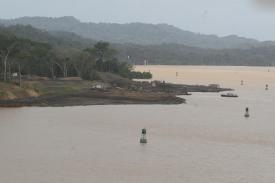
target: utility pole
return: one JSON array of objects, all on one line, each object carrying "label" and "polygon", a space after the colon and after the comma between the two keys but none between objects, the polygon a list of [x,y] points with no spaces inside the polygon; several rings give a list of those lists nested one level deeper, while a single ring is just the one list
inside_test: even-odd
[{"label": "utility pole", "polygon": [[7,80],[7,65],[6,56],[4,59],[4,82],[8,81]]},{"label": "utility pole", "polygon": [[19,74],[18,72],[19,80],[19,86],[22,87],[21,73],[21,68],[20,63],[18,66],[18,70]]}]

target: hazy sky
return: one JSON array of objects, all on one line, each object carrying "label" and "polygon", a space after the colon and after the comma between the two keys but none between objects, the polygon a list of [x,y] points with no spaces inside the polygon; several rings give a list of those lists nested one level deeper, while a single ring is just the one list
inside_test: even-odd
[{"label": "hazy sky", "polygon": [[157,23],[168,23],[183,29],[201,33],[212,34],[216,34],[221,36],[235,34],[242,36],[266,40],[270,39],[275,40],[275,8],[269,5],[263,6],[256,2],[272,1],[274,0],[0,0],[1,7],[0,18],[13,18],[25,16],[41,16],[56,17],[69,15],[74,16],[82,21],[99,22],[125,23],[134,22]]}]

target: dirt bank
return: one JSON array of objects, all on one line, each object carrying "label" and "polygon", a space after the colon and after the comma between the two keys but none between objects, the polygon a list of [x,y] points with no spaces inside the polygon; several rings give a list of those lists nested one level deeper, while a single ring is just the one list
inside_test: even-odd
[{"label": "dirt bank", "polygon": [[185,99],[172,95],[165,93],[154,93],[129,91],[125,90],[117,89],[113,89],[109,90],[87,90],[76,93],[69,93],[61,95],[45,95],[38,97],[23,98],[19,99],[7,100],[0,100],[0,107],[12,107],[33,106],[53,106],[57,107],[64,106],[76,106],[95,105],[128,104],[180,104],[185,102]]},{"label": "dirt bank", "polygon": [[84,81],[78,78],[71,78],[52,80],[42,79],[44,80],[30,80],[24,81],[21,88],[14,84],[5,84],[1,83],[0,94],[0,107],[11,107],[34,106],[68,106],[91,105],[124,104],[180,104],[185,102],[185,99],[176,96],[181,95],[187,95],[191,92],[217,92],[231,90],[212,86],[186,85],[181,85],[161,82],[157,81],[151,82],[138,82],[129,80],[109,73],[107,74],[101,73],[101,81]]}]

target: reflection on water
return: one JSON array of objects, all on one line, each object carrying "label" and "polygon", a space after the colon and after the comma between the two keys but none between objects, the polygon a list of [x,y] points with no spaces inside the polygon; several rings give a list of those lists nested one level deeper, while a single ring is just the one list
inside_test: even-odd
[{"label": "reflection on water", "polygon": [[[220,83],[225,87],[235,88],[239,98],[222,98],[216,93],[195,93],[191,96],[186,96],[188,103],[180,105],[136,105],[47,108],[0,109],[0,182],[10,183],[49,182],[67,183],[84,182],[144,182],[148,183],[159,182],[230,183],[228,182],[241,183],[245,182],[254,183],[273,183],[275,179],[274,171],[275,167],[275,115],[274,111],[275,107],[275,69],[267,73],[266,68],[228,67],[179,67],[149,66],[150,71],[155,75],[155,79],[165,79],[182,83],[198,83],[203,84]],[[139,145],[140,130],[145,127],[148,131],[148,145]],[[243,118],[246,106],[249,106],[251,115],[249,119]],[[269,84],[270,90],[265,91],[265,83]],[[245,85],[240,87],[240,82],[243,78]],[[139,70],[144,70],[149,68],[138,67]],[[181,73],[176,77],[176,72]]]}]

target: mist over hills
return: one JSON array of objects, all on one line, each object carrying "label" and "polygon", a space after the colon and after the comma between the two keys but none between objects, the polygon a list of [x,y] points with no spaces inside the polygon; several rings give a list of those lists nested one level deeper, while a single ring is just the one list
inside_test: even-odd
[{"label": "mist over hills", "polygon": [[30,25],[36,28],[52,32],[55,31],[71,32],[88,39],[108,41],[109,42],[122,44],[123,43],[129,43],[141,45],[177,44],[182,44],[187,46],[203,48],[220,49],[240,48],[241,49],[271,45],[275,45],[274,42],[261,42],[254,39],[250,39],[236,36],[237,35],[232,35],[224,37],[219,37],[215,35],[205,35],[182,30],[174,26],[166,24],[155,24],[133,23],[126,24],[104,23],[87,23],[81,22],[75,18],[70,16],[65,17],[56,18],[40,17],[25,17],[8,20],[0,20],[0,24],[8,26],[9,25],[15,25],[19,24],[24,25]]},{"label": "mist over hills", "polygon": [[[119,60],[128,62],[134,64],[143,64],[144,60],[148,60],[150,64],[165,64],[170,65],[174,64],[189,65],[233,65],[256,66],[262,66],[275,65],[275,46],[272,46],[272,41],[270,45],[265,44],[257,47],[252,47],[244,49],[240,49],[236,48],[232,49],[223,49],[203,48],[174,43],[166,43],[151,45],[128,43],[111,43],[111,46],[117,50],[117,56]],[[47,31],[44,29],[38,29],[28,25],[16,25],[15,23],[11,24],[6,23],[5,26],[0,26],[0,35],[5,35],[10,34],[15,36],[21,38],[50,45],[58,54],[68,58],[73,57],[74,54],[79,52],[88,47],[92,47],[97,41],[95,40],[84,38],[76,33],[58,30],[53,30]]]},{"label": "mist over hills", "polygon": [[150,65],[156,65],[160,64],[167,65],[209,65],[232,66],[275,66],[275,46],[263,47],[257,47],[246,49],[225,49],[221,50],[215,49],[207,49],[194,47],[190,47],[182,45],[176,44],[164,44],[151,46],[149,45],[120,44],[119,44],[114,45],[117,50],[119,50],[118,54],[119,58],[123,60],[127,60],[127,55],[131,56],[129,60],[130,63],[139,65],[145,63],[142,61],[147,60]]},{"label": "mist over hills", "polygon": [[83,38],[75,33],[62,31],[48,31],[37,29],[29,25],[23,26],[25,25],[12,25],[10,26],[0,26],[0,32],[4,32],[12,34],[20,38],[29,39],[33,41],[45,43],[47,43],[55,47],[64,46],[66,47],[71,46],[79,48],[84,48],[88,46],[96,43],[97,42],[89,39],[87,39]]}]

